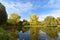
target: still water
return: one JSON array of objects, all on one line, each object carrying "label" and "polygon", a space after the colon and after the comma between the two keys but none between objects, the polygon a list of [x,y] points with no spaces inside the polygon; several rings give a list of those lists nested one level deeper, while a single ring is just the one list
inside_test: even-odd
[{"label": "still water", "polygon": [[[22,40],[30,40],[30,31],[24,32],[24,34],[21,30],[18,34],[19,34],[19,39]],[[39,33],[39,40],[47,40],[45,39],[50,40],[51,40],[46,33],[40,30]],[[60,40],[60,33],[57,35],[59,35],[57,39],[58,40]]]}]

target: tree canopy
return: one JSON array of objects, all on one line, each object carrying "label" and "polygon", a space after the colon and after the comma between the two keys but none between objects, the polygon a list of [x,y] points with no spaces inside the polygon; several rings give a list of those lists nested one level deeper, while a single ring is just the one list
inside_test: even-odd
[{"label": "tree canopy", "polygon": [[55,18],[52,16],[47,16],[44,21],[45,21],[46,26],[51,27],[57,27],[57,23]]},{"label": "tree canopy", "polygon": [[5,7],[5,6],[0,3],[0,25],[4,24],[5,22],[6,24],[7,18],[7,13]]},{"label": "tree canopy", "polygon": [[38,16],[37,16],[34,14],[33,13],[30,17],[30,25],[37,25],[38,23]]},{"label": "tree canopy", "polygon": [[49,37],[55,40],[56,40],[57,36],[58,38],[58,33],[56,29],[57,25],[57,23],[56,19],[52,16],[47,16],[44,21],[45,21],[45,30],[44,30]]},{"label": "tree canopy", "polygon": [[13,24],[17,24],[20,20],[21,17],[16,13],[12,13],[7,21],[9,22],[7,23]]}]

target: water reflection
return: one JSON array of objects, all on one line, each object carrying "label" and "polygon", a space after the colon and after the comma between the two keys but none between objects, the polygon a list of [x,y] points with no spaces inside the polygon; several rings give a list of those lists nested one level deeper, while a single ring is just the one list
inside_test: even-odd
[{"label": "water reflection", "polygon": [[[30,40],[31,39],[30,36],[30,31],[24,32],[24,34],[21,30],[19,33],[19,36],[20,40]],[[50,40],[50,39],[46,33],[40,30],[39,33],[39,40]],[[59,40],[60,40],[60,36],[56,39]]]},{"label": "water reflection", "polygon": [[58,37],[57,40],[60,40],[60,33],[58,33]]},{"label": "water reflection", "polygon": [[26,40],[30,40],[30,31],[24,32],[24,34],[21,30],[19,33],[19,36],[20,40],[24,40],[22,39]]}]

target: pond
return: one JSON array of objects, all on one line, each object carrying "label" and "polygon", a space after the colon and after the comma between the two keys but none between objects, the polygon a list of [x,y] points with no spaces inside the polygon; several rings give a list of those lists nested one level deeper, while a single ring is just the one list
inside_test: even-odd
[{"label": "pond", "polygon": [[[22,40],[31,40],[30,37],[30,31],[24,32],[24,34],[21,30],[18,34],[19,34],[19,39]],[[39,40],[47,40],[45,39],[50,40],[51,40],[46,33],[40,30],[39,33]],[[59,35],[57,39],[58,40],[60,40],[60,33],[57,34]]]}]

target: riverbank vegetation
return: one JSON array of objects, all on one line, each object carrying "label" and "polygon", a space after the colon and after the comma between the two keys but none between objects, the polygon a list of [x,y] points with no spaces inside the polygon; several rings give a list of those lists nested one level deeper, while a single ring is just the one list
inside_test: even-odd
[{"label": "riverbank vegetation", "polygon": [[[20,20],[21,19],[21,16],[16,13],[11,13],[10,17],[8,19],[7,13],[4,6],[2,4],[0,4],[0,40],[17,40],[19,37],[18,37],[18,32],[23,31],[23,33],[27,31],[30,30],[31,32],[35,32],[36,34],[38,34],[38,30],[41,30],[44,31],[51,39],[56,40],[57,37],[58,37],[58,34],[60,32],[60,17],[55,18],[55,17],[51,16],[47,16],[43,21],[38,21],[38,18],[37,15],[34,14],[31,15],[31,17],[30,17],[30,21],[28,21],[25,19],[23,21]],[[3,7],[3,8],[2,7]],[[33,28],[32,27],[33,27]],[[32,29],[31,29],[32,28]],[[35,29],[34,28],[35,28]],[[33,29],[34,29],[34,30]],[[32,35],[32,34],[31,35]],[[36,35],[35,35],[36,36]]]}]

